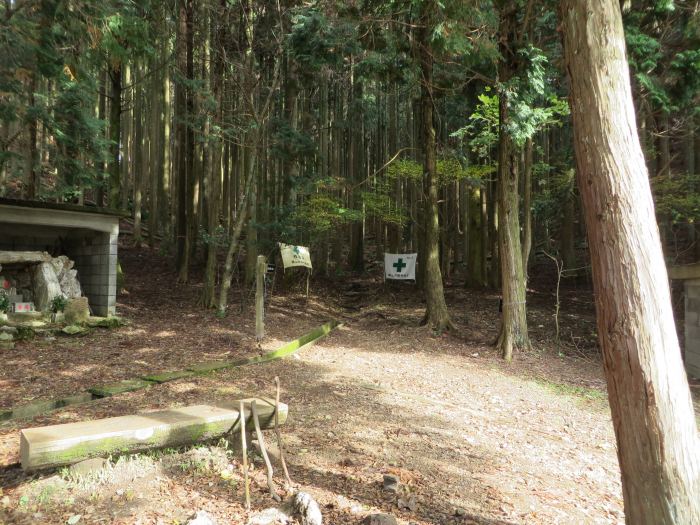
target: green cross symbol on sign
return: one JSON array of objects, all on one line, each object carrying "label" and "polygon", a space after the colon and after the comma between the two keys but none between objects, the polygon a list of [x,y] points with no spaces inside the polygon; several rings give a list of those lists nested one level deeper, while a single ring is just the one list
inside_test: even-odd
[{"label": "green cross symbol on sign", "polygon": [[293,252],[298,255],[300,254],[300,250],[299,246],[294,246],[293,248]]},{"label": "green cross symbol on sign", "polygon": [[403,262],[403,258],[399,258],[396,263],[395,263],[391,266],[395,267],[397,272],[401,272],[403,268],[407,266],[407,264]]}]

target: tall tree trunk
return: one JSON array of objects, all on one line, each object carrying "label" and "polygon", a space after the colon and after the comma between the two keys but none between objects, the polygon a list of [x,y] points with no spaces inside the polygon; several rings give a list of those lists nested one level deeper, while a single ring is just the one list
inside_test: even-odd
[{"label": "tall tree trunk", "polygon": [[578,180],[585,213],[596,299],[597,321],[620,464],[627,523],[663,525],[700,523],[700,445],[693,408],[676,334],[666,272],[644,158],[637,134],[619,3],[615,0],[562,0],[561,8],[565,53],[570,80]]},{"label": "tall tree trunk", "polygon": [[[224,40],[224,33],[227,20],[218,17],[225,17],[226,9],[226,0],[220,0],[217,15],[211,19],[212,47],[211,88],[216,107],[214,118],[214,125],[222,126],[223,114],[223,102]],[[207,228],[209,235],[213,237],[218,226],[222,200],[221,190],[222,158],[223,142],[218,134],[211,139],[211,171],[208,175],[207,195],[208,207]],[[203,297],[203,303],[206,308],[214,308],[216,301],[215,295],[217,263],[217,247],[212,238],[207,246],[207,250]]]},{"label": "tall tree trunk", "polygon": [[176,41],[176,53],[177,67],[181,78],[175,83],[175,115],[176,137],[174,150],[177,157],[177,201],[176,224],[176,264],[178,272],[178,280],[187,280],[188,255],[186,242],[187,230],[187,162],[186,155],[187,133],[187,102],[186,89],[182,79],[186,76],[187,66],[187,0],[180,0],[179,5]]},{"label": "tall tree trunk", "polygon": [[[498,169],[498,231],[502,292],[502,320],[497,345],[504,359],[511,360],[514,349],[528,349],[529,343],[526,314],[526,295],[522,253],[520,238],[518,185],[518,159],[512,138],[508,130],[510,120],[509,109],[508,91],[504,89],[499,92],[499,146]],[[499,3],[500,14],[499,35],[499,47],[501,54],[499,65],[499,83],[507,84],[517,71],[516,37],[518,6],[516,0],[507,0]]]},{"label": "tall tree trunk", "polygon": [[186,187],[186,217],[184,257],[178,270],[178,280],[183,283],[188,282],[190,263],[196,247],[196,241],[197,227],[196,218],[198,178],[194,168],[196,150],[194,138],[194,125],[192,121],[195,117],[195,96],[191,83],[194,79],[194,17],[195,11],[194,0],[186,0],[185,12],[186,18],[185,38],[186,74],[187,83],[185,87],[186,109],[185,113],[187,121],[185,128],[186,139],[184,153],[185,157]]},{"label": "tall tree trunk", "polygon": [[559,234],[560,238],[560,251],[563,267],[570,270],[576,267],[576,256],[575,247],[576,229],[575,225],[576,217],[576,194],[573,187],[574,183],[573,179],[574,177],[573,170],[571,170],[571,186],[566,196],[560,230]]},{"label": "tall tree trunk", "polygon": [[144,140],[144,122],[142,117],[145,112],[145,101],[143,95],[141,83],[143,75],[143,69],[138,63],[134,65],[133,109],[131,113],[133,117],[133,121],[134,139],[132,144],[133,150],[133,159],[134,159],[132,172],[133,182],[133,217],[134,221],[133,234],[133,239],[135,244],[140,244],[142,240],[142,210],[143,182],[146,174],[142,171],[143,163],[143,158],[145,154]]},{"label": "tall tree trunk", "polygon": [[151,109],[149,123],[149,144],[150,156],[149,177],[150,181],[149,202],[149,220],[148,224],[149,232],[149,245],[152,249],[155,245],[158,226],[159,206],[162,205],[161,196],[160,166],[162,162],[161,128],[160,124],[163,105],[163,101],[160,95],[160,75],[155,73],[157,62],[153,59],[150,64],[151,66],[151,76],[149,86],[149,91],[151,99]]},{"label": "tall tree trunk", "polygon": [[423,3],[421,27],[418,31],[417,40],[419,47],[418,53],[422,75],[421,94],[423,149],[423,167],[426,190],[426,225],[424,249],[426,253],[425,281],[426,311],[423,322],[439,332],[454,328],[451,321],[445,301],[440,263],[439,244],[440,240],[438,210],[438,188],[436,138],[433,120],[433,99],[432,92],[433,70],[433,52],[430,46],[430,41],[433,29],[432,15],[437,8],[433,1],[427,1]]},{"label": "tall tree trunk", "polygon": [[121,181],[120,158],[121,119],[122,77],[121,65],[117,63],[112,66],[109,72],[109,76],[111,85],[110,104],[109,136],[110,140],[109,187],[109,206],[116,209],[120,208],[120,195]]},{"label": "tall tree trunk", "polygon": [[[27,142],[26,170],[27,190],[27,198],[31,200],[37,198],[38,190],[40,184],[39,153],[37,146],[37,118],[31,114],[27,123],[27,129],[28,133]],[[35,105],[35,93],[37,90],[37,82],[36,73],[32,73],[30,79],[28,86],[28,105],[33,109]]]},{"label": "tall tree trunk", "polygon": [[524,218],[523,231],[522,260],[523,271],[527,282],[528,274],[528,266],[532,243],[532,178],[533,156],[533,138],[528,138],[525,145],[523,175],[524,179],[523,184],[523,214]]},{"label": "tall tree trunk", "polygon": [[[361,191],[359,184],[364,178],[365,164],[363,141],[363,120],[362,116],[363,100],[363,85],[353,70],[352,86],[350,102],[351,120],[349,155],[348,169],[349,173],[348,180],[354,185],[350,191],[351,204],[354,209],[364,212],[362,201],[360,197]],[[364,272],[364,213],[362,213],[362,218],[353,222],[351,226],[351,242],[349,256],[349,261],[351,269],[356,272]]]},{"label": "tall tree trunk", "polygon": [[225,313],[228,301],[228,295],[234,270],[234,258],[239,248],[240,237],[247,218],[247,214],[249,209],[247,204],[254,181],[256,172],[257,156],[257,146],[260,136],[259,132],[253,132],[250,142],[251,152],[249,161],[246,166],[247,170],[241,195],[237,209],[237,216],[229,237],[229,242],[220,287],[217,308],[218,315],[223,316]]}]

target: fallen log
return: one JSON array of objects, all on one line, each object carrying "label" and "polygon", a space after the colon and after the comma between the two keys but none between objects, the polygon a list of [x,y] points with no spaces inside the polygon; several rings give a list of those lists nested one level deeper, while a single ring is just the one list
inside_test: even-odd
[{"label": "fallen log", "polygon": [[[261,428],[274,429],[275,401],[263,398],[248,398],[218,405],[199,405],[97,420],[26,429],[20,431],[20,447],[21,465],[24,470],[34,470],[70,464],[90,458],[136,452],[155,448],[181,446],[198,441],[214,439],[232,431],[236,432],[240,427],[240,403],[244,403],[244,420],[252,425],[251,402],[256,399]],[[282,422],[286,421],[288,407],[280,402],[278,418]]]}]

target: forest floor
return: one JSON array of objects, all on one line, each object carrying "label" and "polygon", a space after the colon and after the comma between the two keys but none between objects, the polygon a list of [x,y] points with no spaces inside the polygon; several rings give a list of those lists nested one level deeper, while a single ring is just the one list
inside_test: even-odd
[{"label": "forest floor", "polygon": [[[495,293],[470,291],[457,286],[446,286],[447,301],[459,331],[453,335],[437,335],[418,325],[425,307],[409,285],[384,286],[380,278],[341,276],[330,283],[314,283],[308,304],[300,292],[300,284],[270,293],[263,350],[274,349],[332,318],[344,324],[314,346],[287,359],[182,379],[26,419],[0,422],[0,523],[184,523],[196,510],[206,510],[221,523],[253,524],[256,512],[275,505],[266,492],[264,466],[257,458],[253,470],[253,510],[245,512],[239,459],[220,443],[113,459],[98,477],[79,477],[65,470],[26,475],[18,466],[20,428],[108,417],[176,406],[210,403],[253,395],[274,396],[274,376],[280,376],[283,402],[289,404],[289,418],[283,429],[291,477],[297,486],[316,497],[328,525],[356,524],[373,511],[393,514],[403,524],[624,523],[615,444],[600,361],[595,349],[595,325],[590,291],[565,289],[560,313],[562,346],[554,340],[553,293],[532,291],[528,296],[532,351],[518,354],[511,364],[501,361],[491,345],[497,333],[498,297]],[[121,247],[120,257],[126,276],[126,291],[118,298],[118,311],[129,323],[112,331],[96,330],[84,337],[21,342],[12,350],[3,350],[0,374],[0,409],[79,392],[89,387],[216,359],[258,355],[251,304],[240,310],[240,296],[234,296],[229,316],[221,320],[196,305],[202,282],[178,286],[167,259],[150,250]],[[382,489],[382,474],[395,474],[401,481],[398,495]],[[282,485],[279,467],[274,478]]]}]

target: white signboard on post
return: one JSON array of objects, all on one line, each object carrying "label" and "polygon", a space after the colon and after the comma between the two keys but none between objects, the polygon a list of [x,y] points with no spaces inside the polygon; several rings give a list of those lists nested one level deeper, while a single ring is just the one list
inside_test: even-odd
[{"label": "white signboard on post", "polygon": [[410,280],[415,280],[415,272],[417,257],[417,253],[405,254],[395,254],[385,253],[384,257],[385,275],[385,279]]},{"label": "white signboard on post", "polygon": [[308,247],[289,245],[282,243],[278,243],[279,245],[284,268],[295,267],[304,267],[312,269],[312,266]]}]

